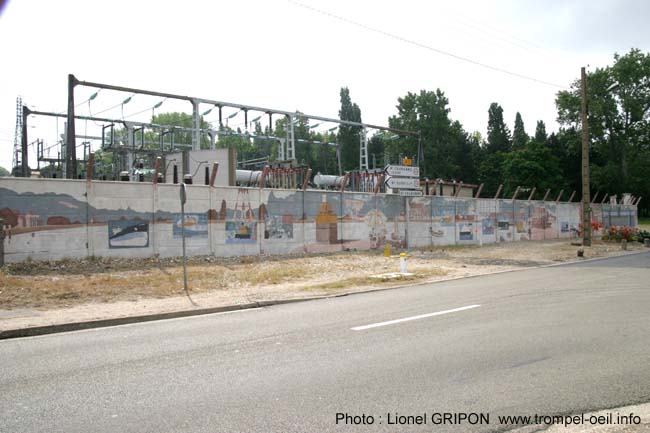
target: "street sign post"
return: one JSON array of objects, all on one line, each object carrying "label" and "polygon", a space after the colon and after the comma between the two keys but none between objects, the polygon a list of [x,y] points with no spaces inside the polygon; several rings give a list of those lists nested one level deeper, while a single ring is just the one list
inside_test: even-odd
[{"label": "street sign post", "polygon": [[417,189],[420,187],[418,178],[402,177],[389,177],[385,182],[386,186],[392,189]]},{"label": "street sign post", "polygon": [[181,214],[181,229],[182,243],[183,265],[184,289],[189,296],[187,284],[186,257],[185,232],[184,227],[185,223],[185,219],[184,206],[187,199],[186,185],[184,182],[180,184],[180,192]]},{"label": "street sign post", "polygon": [[415,178],[419,178],[420,174],[419,171],[419,167],[410,166],[388,165],[385,169],[386,175],[391,176],[410,177]]}]

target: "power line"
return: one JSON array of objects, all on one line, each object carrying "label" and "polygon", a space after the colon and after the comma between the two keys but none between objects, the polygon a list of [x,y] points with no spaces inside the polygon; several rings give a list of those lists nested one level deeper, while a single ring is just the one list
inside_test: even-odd
[{"label": "power line", "polygon": [[427,45],[398,35],[363,24],[341,16],[310,6],[306,5],[294,0],[288,0],[290,3],[352,25],[398,40],[417,47],[422,48],[478,66],[498,72],[557,88],[568,89],[568,87],[507,70],[505,69],[490,65]]}]

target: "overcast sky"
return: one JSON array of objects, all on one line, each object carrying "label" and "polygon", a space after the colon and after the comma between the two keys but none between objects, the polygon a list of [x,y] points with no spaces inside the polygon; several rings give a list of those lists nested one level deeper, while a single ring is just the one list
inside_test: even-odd
[{"label": "overcast sky", "polygon": [[[449,99],[452,119],[460,121],[468,131],[486,132],[489,103],[499,102],[511,130],[518,110],[522,115],[528,133],[533,135],[536,121],[543,119],[549,132],[557,130],[554,95],[578,77],[582,65],[592,70],[612,63],[614,52],[625,53],[633,47],[650,52],[650,3],[646,0],[580,0],[416,1],[284,0],[176,1],[10,0],[0,13],[0,32],[2,67],[0,85],[0,166],[11,167],[15,118],[15,99],[20,94],[26,106],[45,111],[65,111],[67,100],[67,73],[72,73],[81,80],[107,83],[338,118],[340,86],[349,86],[352,100],[360,106],[363,122],[386,125],[388,117],[396,113],[397,98],[411,91],[442,89]],[[126,105],[101,113],[103,117],[150,121],[151,107],[161,100],[137,95]],[[41,138],[53,145],[64,124],[47,118],[30,119],[29,141]],[[93,102],[79,106],[76,114],[96,114],[131,96],[103,90]],[[298,2],[432,48],[423,48],[300,6]],[[545,84],[489,69],[444,54],[439,51],[552,84]],[[191,111],[189,104],[167,101],[158,111]],[[98,125],[77,122],[77,134],[97,135]],[[96,90],[78,86],[74,96],[79,104]],[[207,121],[216,121],[216,111],[207,116]],[[230,125],[244,122],[237,116]],[[33,154],[29,165],[36,166]]]}]

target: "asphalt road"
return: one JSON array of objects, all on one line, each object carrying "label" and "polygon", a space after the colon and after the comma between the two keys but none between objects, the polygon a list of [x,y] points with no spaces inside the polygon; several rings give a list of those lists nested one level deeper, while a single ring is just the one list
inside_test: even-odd
[{"label": "asphalt road", "polygon": [[[498,424],[498,415],[556,414],[577,413],[650,401],[650,254],[523,271],[246,311],[0,341],[0,432],[143,432],[178,432],[185,431],[230,432],[496,431],[507,428]],[[491,424],[433,425],[432,413],[487,413]],[[337,425],[336,413],[373,417],[374,425]],[[388,425],[388,417],[426,414],[427,425]]]}]

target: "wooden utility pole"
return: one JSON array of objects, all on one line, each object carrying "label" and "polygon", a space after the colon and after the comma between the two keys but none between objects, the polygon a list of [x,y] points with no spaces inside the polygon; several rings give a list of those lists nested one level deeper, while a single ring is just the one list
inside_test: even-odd
[{"label": "wooden utility pole", "polygon": [[581,112],[582,132],[582,173],[583,225],[583,246],[591,246],[592,241],[591,230],[590,184],[589,159],[589,135],[588,124],[587,103],[586,74],[585,67],[581,67],[581,84],[582,108]]}]

